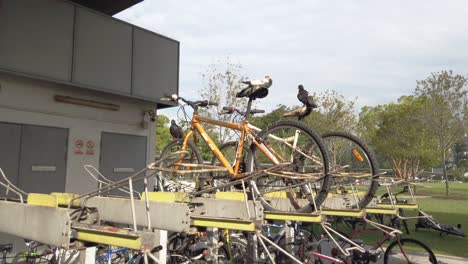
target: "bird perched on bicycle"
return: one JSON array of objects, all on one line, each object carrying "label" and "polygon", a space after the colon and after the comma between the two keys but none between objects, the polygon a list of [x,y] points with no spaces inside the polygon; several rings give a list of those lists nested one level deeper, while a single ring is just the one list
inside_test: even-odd
[{"label": "bird perched on bicycle", "polygon": [[184,135],[182,128],[176,124],[175,120],[171,120],[170,133],[174,139],[181,139],[185,136]]},{"label": "bird perched on bicycle", "polygon": [[304,89],[303,85],[299,85],[298,88],[298,92],[297,97],[300,102],[303,103],[303,107],[294,110],[286,113],[284,115],[285,117],[292,116],[297,116],[298,120],[302,120],[310,114],[313,109],[318,107],[315,101],[314,100],[313,96],[310,95],[309,92]]},{"label": "bird perched on bicycle", "polygon": [[266,75],[262,80],[242,81],[242,83],[248,85],[248,87],[238,92],[236,96],[240,98],[240,97],[244,97],[248,95],[251,95],[255,93],[259,93],[260,94],[256,97],[259,98],[263,98],[268,94],[268,90],[267,89],[272,86],[273,81],[270,76]]}]

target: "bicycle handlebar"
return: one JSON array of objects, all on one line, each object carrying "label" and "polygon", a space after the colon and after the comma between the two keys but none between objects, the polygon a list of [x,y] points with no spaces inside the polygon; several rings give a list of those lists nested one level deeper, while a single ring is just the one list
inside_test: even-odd
[{"label": "bicycle handlebar", "polygon": [[[222,109],[226,111],[227,112],[222,112],[222,114],[231,114],[235,112],[241,114],[239,115],[245,116],[246,113],[241,111],[235,107],[233,106],[229,107],[223,107]],[[265,113],[265,110],[255,109],[251,109],[250,112],[250,114],[256,114]]]},{"label": "bicycle handlebar", "polygon": [[198,109],[198,107],[217,106],[218,106],[218,103],[216,102],[211,101],[207,100],[192,101],[184,99],[184,98],[179,96],[175,94],[174,94],[170,96],[166,95],[161,99],[164,100],[168,100],[176,102],[179,100],[180,100],[191,106],[194,110]]}]

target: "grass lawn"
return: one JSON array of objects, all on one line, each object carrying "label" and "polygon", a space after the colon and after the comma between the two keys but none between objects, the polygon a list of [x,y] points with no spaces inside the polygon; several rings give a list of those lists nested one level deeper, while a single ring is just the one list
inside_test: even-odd
[{"label": "grass lawn", "polygon": [[[450,225],[454,227],[458,224],[462,224],[462,228],[468,236],[468,183],[451,183],[449,187],[450,194],[448,198],[445,195],[445,183],[435,183],[433,184],[423,183],[424,186],[417,186],[416,195],[422,197],[417,199],[420,209],[430,215],[432,215],[436,222]],[[430,229],[419,229],[416,233],[415,228],[416,219],[414,220],[407,220],[411,234],[403,236],[413,238],[421,241],[429,246],[436,254],[440,254],[458,256],[468,258],[468,237],[464,238],[451,235],[446,235],[440,236],[440,232]],[[369,234],[362,236],[363,240],[369,244],[381,237],[377,234]],[[406,216],[416,215],[417,211],[405,210]],[[380,188],[377,194],[381,194],[385,192],[385,188]],[[404,199],[408,199],[408,194],[401,194],[399,197],[404,195]]]},{"label": "grass lawn", "polygon": [[[420,209],[429,214],[432,215],[436,222],[447,224],[454,227],[458,224],[462,224],[462,230],[464,230],[466,235],[468,235],[468,198],[465,200],[455,200],[435,198],[420,198],[418,202]],[[431,247],[435,253],[439,253],[447,255],[454,255],[468,258],[468,238],[464,236],[464,238],[451,235],[447,236],[446,235],[440,236],[436,230],[420,229],[416,232],[413,233],[415,220],[409,220],[411,233],[409,236],[422,241]]]}]

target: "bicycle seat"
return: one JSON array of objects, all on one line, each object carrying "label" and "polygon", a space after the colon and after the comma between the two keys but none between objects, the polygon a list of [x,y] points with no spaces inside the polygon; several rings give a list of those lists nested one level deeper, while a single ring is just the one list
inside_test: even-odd
[{"label": "bicycle seat", "polygon": [[0,251],[6,251],[11,252],[12,248],[13,248],[13,244],[11,243],[7,243],[9,244],[0,244]]},{"label": "bicycle seat", "polygon": [[306,112],[307,108],[307,107],[303,106],[305,107],[301,107],[285,113],[284,112],[283,117],[298,117],[302,115]]},{"label": "bicycle seat", "polygon": [[239,91],[236,95],[237,98],[249,97],[252,100],[263,98],[267,96],[268,94],[268,89],[263,87],[249,86]]}]

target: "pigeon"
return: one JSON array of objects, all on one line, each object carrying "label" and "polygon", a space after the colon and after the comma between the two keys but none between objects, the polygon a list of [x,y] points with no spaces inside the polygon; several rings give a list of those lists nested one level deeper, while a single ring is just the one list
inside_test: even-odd
[{"label": "pigeon", "polygon": [[243,81],[241,82],[248,85],[247,87],[246,87],[236,94],[236,97],[240,98],[242,97],[249,96],[255,93],[257,93],[258,97],[256,98],[261,98],[265,97],[268,93],[268,89],[267,88],[271,87],[272,83],[272,78],[271,80],[270,76],[265,76],[265,78],[261,80]]},{"label": "pigeon", "polygon": [[176,124],[175,120],[171,120],[170,133],[174,139],[179,139],[183,138],[184,135],[181,127]]},{"label": "pigeon", "polygon": [[265,78],[261,80],[243,81],[242,83],[246,84],[250,87],[251,86],[257,88],[267,88],[271,87],[272,83],[272,81],[271,77],[267,75],[267,76],[263,77]]},{"label": "pigeon", "polygon": [[302,120],[311,113],[312,109],[312,107],[306,107],[305,111],[303,112],[298,116],[298,120]]},{"label": "pigeon", "polygon": [[309,107],[316,108],[317,106],[313,99],[313,96],[310,96],[308,92],[304,89],[303,85],[299,85],[298,87],[299,91],[297,97],[301,103],[302,102],[306,107]]},{"label": "pigeon", "polygon": [[306,108],[305,109],[298,117],[298,120],[302,120],[311,113],[312,109],[317,108],[317,104],[315,102],[313,98],[313,96],[309,95],[309,93],[304,89],[303,85],[299,85],[298,88],[299,91],[297,97],[299,100],[299,101],[303,103]]}]

